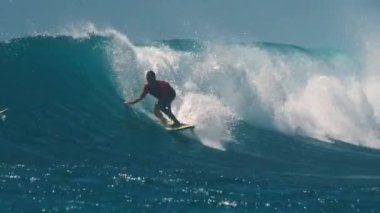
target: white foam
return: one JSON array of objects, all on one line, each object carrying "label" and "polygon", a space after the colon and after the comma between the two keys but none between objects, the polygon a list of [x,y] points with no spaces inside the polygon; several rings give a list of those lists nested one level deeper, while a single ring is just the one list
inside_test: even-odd
[{"label": "white foam", "polygon": [[[192,78],[202,92],[215,94],[223,105],[236,112],[238,117],[256,125],[270,126],[288,134],[299,134],[325,141],[339,140],[358,145],[376,148],[380,148],[379,120],[380,108],[380,89],[377,83],[378,81],[373,74],[368,78],[363,78],[364,70],[356,70],[359,66],[350,60],[348,56],[337,53],[326,60],[315,55],[308,55],[299,51],[295,51],[288,53],[269,51],[263,48],[225,45],[219,45],[210,48],[202,60],[194,63],[195,69]],[[371,69],[379,70],[380,66],[371,65]]]},{"label": "white foam", "polygon": [[313,77],[309,79],[305,88],[299,93],[290,95],[283,107],[276,111],[276,118],[280,128],[286,132],[291,132],[297,134],[301,134],[327,141],[334,139],[353,143],[354,144],[375,147],[380,144],[378,126],[373,113],[372,107],[368,101],[359,81],[353,79],[345,81],[336,77],[323,75]]},{"label": "white foam", "polygon": [[[139,95],[145,82],[144,75],[147,70],[154,69],[159,79],[167,80],[175,87],[178,97],[173,104],[173,110],[183,122],[193,123],[197,126],[196,130],[203,143],[213,148],[224,149],[226,141],[233,141],[231,126],[236,120],[241,119],[251,124],[269,127],[288,134],[298,134],[326,141],[338,140],[369,147],[380,148],[379,122],[380,118],[380,89],[378,85],[380,65],[380,51],[372,44],[365,51],[364,59],[360,65],[344,54],[319,55],[285,46],[275,49],[252,45],[230,45],[211,43],[203,44],[208,47],[200,53],[191,53],[176,51],[165,46],[136,46],[130,42],[126,36],[112,29],[98,30],[92,24],[81,30],[72,30],[73,35],[85,36],[92,32],[110,37],[113,41],[108,50],[121,89],[125,98],[130,99]],[[149,99],[139,106],[146,111],[151,111],[153,99]],[[281,51],[282,47],[288,51]]]},{"label": "white foam", "polygon": [[224,143],[228,141],[234,141],[230,129],[231,125],[235,119],[235,114],[232,110],[227,107],[217,98],[215,96],[198,93],[188,92],[181,97],[182,101],[178,108],[177,114],[180,121],[185,123],[196,124],[195,130],[198,136],[202,139],[202,143],[208,146],[219,149],[224,150]]}]

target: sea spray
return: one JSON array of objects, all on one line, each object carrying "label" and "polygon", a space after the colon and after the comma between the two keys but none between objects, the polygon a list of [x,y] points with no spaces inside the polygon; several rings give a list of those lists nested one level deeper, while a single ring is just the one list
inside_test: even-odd
[{"label": "sea spray", "polygon": [[[199,120],[193,120],[198,127],[196,131],[204,132],[200,138],[203,142],[212,138],[214,147],[225,147],[225,143],[235,141],[230,131],[240,121],[292,135],[301,135],[325,141],[339,140],[358,145],[379,148],[378,121],[379,108],[377,102],[376,72],[367,70],[375,70],[376,65],[370,57],[376,55],[376,51],[369,51],[361,58],[355,58],[351,55],[332,50],[313,50],[290,45],[267,43],[233,44],[193,41],[191,46],[182,45],[181,39],[135,45],[125,35],[113,29],[99,30],[91,24],[72,33],[78,41],[91,41],[95,38],[103,40],[96,48],[104,51],[112,71],[106,74],[113,77],[118,91],[124,100],[128,100],[139,95],[145,82],[144,76],[146,71],[151,69],[157,72],[158,78],[169,81],[177,91],[177,97],[173,104],[173,111],[187,123],[186,111],[193,106],[203,105],[207,108],[212,102],[221,110],[212,110],[207,113],[217,129],[210,129]],[[145,113],[151,114],[154,99],[149,98],[136,107]],[[205,117],[199,106],[190,117]],[[202,100],[191,99],[193,104],[187,98],[195,96]],[[16,41],[1,44],[12,46]],[[183,42],[189,45],[189,39]],[[45,36],[46,40],[54,37]],[[62,38],[56,35],[56,39]]]}]

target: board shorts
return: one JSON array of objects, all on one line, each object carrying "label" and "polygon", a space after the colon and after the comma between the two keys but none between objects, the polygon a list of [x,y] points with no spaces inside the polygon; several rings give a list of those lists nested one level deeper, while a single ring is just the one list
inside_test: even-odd
[{"label": "board shorts", "polygon": [[162,111],[167,110],[171,110],[171,104],[174,99],[175,99],[176,95],[174,91],[170,94],[170,97],[163,99],[157,101],[156,105],[158,105],[159,109]]}]

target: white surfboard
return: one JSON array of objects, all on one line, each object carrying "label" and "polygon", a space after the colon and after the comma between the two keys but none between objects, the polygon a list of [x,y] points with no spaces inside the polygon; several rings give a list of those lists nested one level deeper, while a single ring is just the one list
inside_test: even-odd
[{"label": "white surfboard", "polygon": [[179,131],[187,129],[191,129],[195,128],[195,125],[185,124],[181,124],[180,126],[174,127],[169,127],[171,126],[166,127],[166,130],[171,131]]},{"label": "white surfboard", "polygon": [[172,126],[174,123],[173,121],[169,120],[167,124],[163,124],[163,125],[167,131],[178,131],[187,129],[191,129],[195,128],[195,125],[186,124],[182,124],[179,126],[174,127]]}]

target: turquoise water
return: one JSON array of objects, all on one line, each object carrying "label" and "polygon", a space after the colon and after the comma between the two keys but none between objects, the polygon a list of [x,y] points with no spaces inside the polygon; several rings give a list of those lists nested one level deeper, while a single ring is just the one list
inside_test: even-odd
[{"label": "turquoise water", "polygon": [[[241,44],[224,44],[178,39],[135,45],[121,35],[101,35],[77,38],[70,36],[38,36],[21,38],[0,43],[0,109],[9,108],[0,124],[0,212],[122,212],[129,211],[176,212],[376,212],[380,207],[380,171],[378,165],[380,158],[376,134],[369,138],[376,128],[376,105],[369,96],[365,106],[347,91],[357,91],[346,78],[352,76],[362,85],[360,68],[362,64],[342,53],[335,51],[309,50],[305,48],[288,45],[265,43]],[[197,125],[195,131],[185,131],[181,133],[168,133],[151,117],[153,99],[149,98],[134,107],[124,107],[123,102],[139,95],[144,81],[144,72],[150,68],[156,70],[159,77],[171,82],[179,94],[173,108],[180,120]],[[339,114],[330,114],[332,109],[338,109],[348,121],[340,119]],[[308,102],[309,95],[315,95],[316,102]],[[318,90],[328,87],[328,93]]]}]

